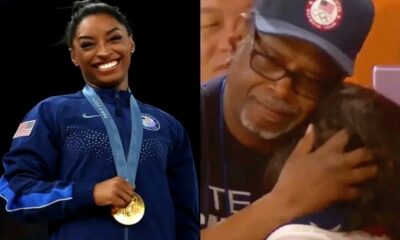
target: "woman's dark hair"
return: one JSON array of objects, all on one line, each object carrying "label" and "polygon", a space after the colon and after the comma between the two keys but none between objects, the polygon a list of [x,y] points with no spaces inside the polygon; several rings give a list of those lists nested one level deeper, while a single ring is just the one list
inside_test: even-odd
[{"label": "woman's dark hair", "polygon": [[97,14],[107,14],[115,18],[119,22],[124,25],[127,30],[128,34],[131,35],[132,31],[128,22],[125,17],[120,11],[118,7],[112,6],[106,3],[95,0],[84,0],[80,1],[76,1],[73,3],[72,10],[71,19],[66,28],[64,40],[69,47],[71,47],[73,38],[76,32],[77,27],[84,18],[90,15]]},{"label": "woman's dark hair", "polygon": [[[338,131],[345,128],[351,136],[344,149],[344,153],[362,147],[368,148],[373,154],[374,162],[378,168],[378,172],[375,178],[358,185],[361,189],[362,193],[359,198],[351,201],[338,203],[348,220],[348,229],[341,229],[346,231],[365,229],[371,226],[383,226],[391,239],[400,239],[400,128],[400,106],[391,100],[369,88],[349,83],[343,83],[334,89],[322,100],[318,104],[310,118],[315,130],[315,148],[320,147]],[[304,136],[305,125],[292,133],[293,138],[288,138],[273,155],[265,172],[264,181],[266,192],[272,190],[277,181],[281,170],[301,137]]]}]

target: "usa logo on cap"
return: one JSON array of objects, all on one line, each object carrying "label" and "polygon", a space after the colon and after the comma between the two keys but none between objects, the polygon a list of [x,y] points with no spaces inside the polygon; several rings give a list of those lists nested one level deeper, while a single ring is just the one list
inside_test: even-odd
[{"label": "usa logo on cap", "polygon": [[314,27],[320,30],[325,31],[332,30],[339,26],[342,20],[343,16],[343,11],[342,6],[340,0],[309,0],[306,7],[306,16],[310,24]]}]

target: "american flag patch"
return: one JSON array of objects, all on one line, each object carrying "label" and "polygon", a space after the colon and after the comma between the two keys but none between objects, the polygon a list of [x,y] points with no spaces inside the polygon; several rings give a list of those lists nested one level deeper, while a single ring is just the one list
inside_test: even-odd
[{"label": "american flag patch", "polygon": [[20,123],[20,124],[16,132],[13,137],[13,139],[19,137],[28,136],[30,135],[33,128],[35,124],[36,120],[29,120],[31,121],[27,121]]},{"label": "american flag patch", "polygon": [[326,0],[321,0],[320,4],[319,5],[319,9],[326,12],[330,14],[332,14],[335,9],[335,5],[334,4],[329,2]]}]

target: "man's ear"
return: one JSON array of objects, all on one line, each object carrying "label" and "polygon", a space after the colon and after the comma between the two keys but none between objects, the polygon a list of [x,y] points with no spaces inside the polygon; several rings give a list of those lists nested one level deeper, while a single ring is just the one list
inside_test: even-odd
[{"label": "man's ear", "polygon": [[76,56],[75,52],[73,48],[69,48],[71,59],[73,63],[75,66],[79,67],[79,64],[76,58]]}]

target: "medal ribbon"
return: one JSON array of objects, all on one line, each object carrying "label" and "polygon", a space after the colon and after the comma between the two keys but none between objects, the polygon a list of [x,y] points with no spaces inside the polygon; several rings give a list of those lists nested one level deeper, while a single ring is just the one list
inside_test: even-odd
[{"label": "medal ribbon", "polygon": [[133,186],[135,183],[136,176],[143,136],[143,131],[141,115],[139,107],[133,95],[130,96],[130,109],[132,125],[130,143],[129,149],[127,157],[125,155],[119,132],[111,115],[100,98],[92,87],[87,84],[83,90],[83,94],[95,109],[102,119],[105,126],[110,143],[115,165],[118,175],[129,181]]}]

